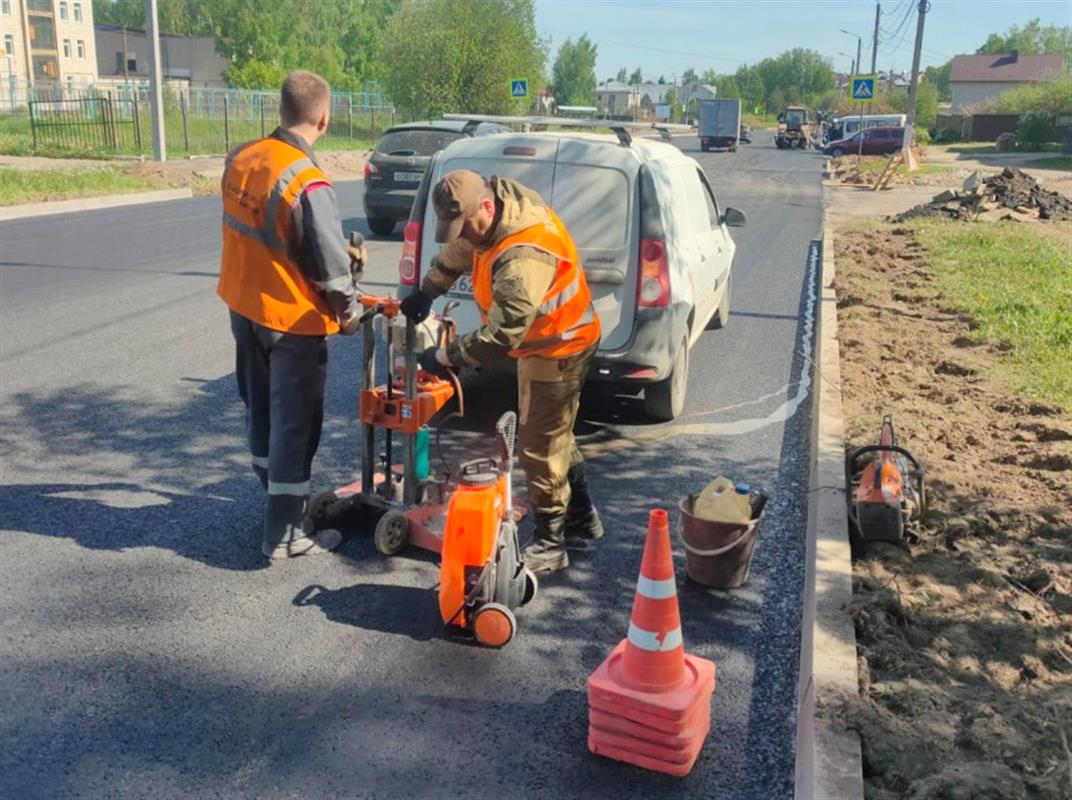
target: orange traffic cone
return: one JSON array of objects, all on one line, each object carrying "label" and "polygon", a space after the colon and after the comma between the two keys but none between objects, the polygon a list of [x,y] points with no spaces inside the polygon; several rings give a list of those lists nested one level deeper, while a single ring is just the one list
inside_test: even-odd
[{"label": "orange traffic cone", "polygon": [[589,748],[592,752],[650,769],[682,777],[691,771],[710,728],[710,703],[715,685],[715,663],[685,654],[682,638],[667,514],[665,510],[652,510],[628,635],[587,680],[590,711]]}]

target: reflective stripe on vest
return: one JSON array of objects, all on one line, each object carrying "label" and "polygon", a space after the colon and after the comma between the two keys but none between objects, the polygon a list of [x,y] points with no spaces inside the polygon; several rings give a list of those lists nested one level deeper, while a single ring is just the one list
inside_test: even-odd
[{"label": "reflective stripe on vest", "polygon": [[538,356],[548,358],[562,358],[584,351],[599,340],[600,325],[592,304],[591,297],[576,248],[565,227],[554,213],[548,208],[549,222],[532,226],[505,238],[494,247],[484,253],[474,252],[472,273],[473,295],[485,321],[493,299],[493,265],[509,250],[516,247],[534,248],[556,259],[556,273],[537,310],[537,315],[520,346],[509,354],[514,357]]},{"label": "reflective stripe on vest", "polygon": [[241,149],[228,166],[223,180],[223,248],[217,292],[231,309],[250,320],[274,330],[307,335],[322,335],[337,332],[338,325],[323,296],[304,276],[291,251],[293,236],[292,210],[307,187],[315,183],[330,183],[322,171],[300,150],[280,140],[267,138]]}]

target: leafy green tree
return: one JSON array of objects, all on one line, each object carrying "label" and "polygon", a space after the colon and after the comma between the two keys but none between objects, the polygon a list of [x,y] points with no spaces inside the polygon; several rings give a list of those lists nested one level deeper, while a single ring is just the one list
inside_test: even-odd
[{"label": "leafy green tree", "polygon": [[637,85],[643,83],[643,79],[641,69],[638,67],[631,73],[628,82],[631,85]]},{"label": "leafy green tree", "polygon": [[778,90],[783,100],[791,97],[793,101],[807,103],[814,101],[835,85],[834,74],[830,63],[816,51],[799,48],[795,48],[774,58],[765,58],[756,65],[755,69],[762,81],[769,103],[774,106],[773,90]]},{"label": "leafy green tree", "polygon": [[687,85],[699,82],[699,77],[695,70],[692,67],[688,67],[682,74],[681,79],[681,85]]},{"label": "leafy green tree", "polygon": [[666,81],[665,76],[661,75],[660,75],[657,81],[657,83],[661,85],[665,85]]},{"label": "leafy green tree", "polygon": [[620,82],[626,82],[628,77],[627,72],[627,68],[623,67],[618,70],[616,77],[616,80]]},{"label": "leafy green tree", "polygon": [[596,85],[595,66],[597,58],[597,46],[587,38],[587,34],[583,34],[575,43],[569,38],[561,46],[552,69],[552,91],[558,105],[594,105],[596,98]]},{"label": "leafy green tree", "polygon": [[422,116],[432,116],[447,112],[463,112],[500,114],[519,110],[519,103],[510,94],[510,80],[525,79],[534,88],[542,83],[546,56],[537,34],[533,0],[403,0],[388,21],[384,34],[382,57],[388,68],[387,85],[394,103],[407,112]]},{"label": "leafy green tree", "polygon": [[735,74],[735,80],[742,99],[750,108],[762,105],[767,100],[767,92],[761,75],[756,67],[742,65]]},{"label": "leafy green tree", "polygon": [[723,76],[718,76],[713,83],[716,86],[718,97],[723,98],[741,98],[742,94],[738,85],[736,79],[733,75],[725,75]]},{"label": "leafy green tree", "polygon": [[1045,112],[1051,114],[1067,112],[1072,94],[1072,75],[1067,72],[1055,81],[1047,83],[1026,84],[1001,94],[998,100],[998,110],[1004,113],[1025,114],[1029,112]]},{"label": "leafy green tree", "polygon": [[1022,27],[1014,25],[1004,34],[991,34],[976,53],[1010,53],[1013,49],[1024,54],[1041,54],[1052,53],[1064,55],[1066,69],[1072,65],[1072,27],[1064,26],[1042,25],[1040,19],[1034,18]]},{"label": "leafy green tree", "polygon": [[[936,83],[923,79],[917,91],[915,128],[930,128],[935,126],[937,120],[939,93]],[[885,107],[873,108],[871,113],[884,113],[887,108],[894,113],[906,113],[908,94],[907,90],[896,90],[880,96],[879,101],[887,100],[887,104],[878,103],[873,105],[885,105]]]},{"label": "leafy green tree", "polygon": [[942,65],[929,67],[925,69],[924,74],[927,81],[934,84],[941,99],[945,101],[951,100],[952,93],[949,81],[952,64],[952,60]]}]

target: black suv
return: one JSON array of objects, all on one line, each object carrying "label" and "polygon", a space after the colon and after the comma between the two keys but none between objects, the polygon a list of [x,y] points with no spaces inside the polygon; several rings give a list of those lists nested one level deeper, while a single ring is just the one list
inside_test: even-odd
[{"label": "black suv", "polygon": [[390,128],[382,135],[364,169],[365,188],[364,207],[368,224],[374,235],[385,236],[393,232],[396,222],[408,219],[418,187],[432,156],[452,142],[465,137],[511,132],[509,128],[495,123],[480,123],[446,120],[407,123]]}]

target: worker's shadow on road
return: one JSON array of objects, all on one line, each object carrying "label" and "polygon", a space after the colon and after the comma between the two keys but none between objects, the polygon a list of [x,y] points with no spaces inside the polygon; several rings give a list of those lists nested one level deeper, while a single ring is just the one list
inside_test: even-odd
[{"label": "worker's shadow on road", "polygon": [[266,568],[267,563],[260,551],[260,521],[249,514],[249,504],[238,500],[254,481],[235,479],[186,495],[124,482],[28,484],[0,485],[0,531],[23,532],[60,538],[69,538],[88,549],[121,551],[138,547],[158,547],[218,568],[243,571]]},{"label": "worker's shadow on road", "polygon": [[302,589],[292,601],[295,606],[315,606],[321,609],[328,620],[368,630],[405,636],[416,641],[427,641],[439,638],[447,638],[438,612],[437,590],[387,584],[364,583],[331,590],[316,583]]}]

